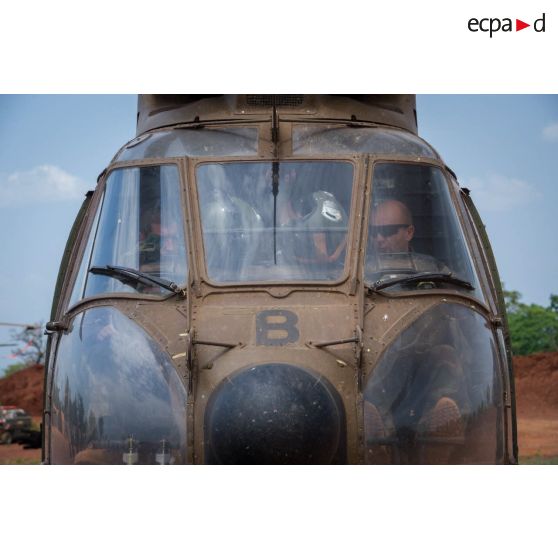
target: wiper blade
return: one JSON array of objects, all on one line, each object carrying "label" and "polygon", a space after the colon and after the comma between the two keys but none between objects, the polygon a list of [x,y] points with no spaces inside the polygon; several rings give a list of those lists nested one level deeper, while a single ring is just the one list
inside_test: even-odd
[{"label": "wiper blade", "polygon": [[377,292],[388,287],[398,284],[425,281],[440,281],[454,284],[469,290],[475,290],[475,287],[469,282],[453,275],[452,273],[427,272],[423,272],[407,276],[403,276],[388,280],[379,280],[368,286],[368,289],[372,292]]},{"label": "wiper blade", "polygon": [[130,268],[119,266],[107,265],[105,266],[94,266],[89,269],[89,272],[113,277],[125,283],[130,282],[140,283],[147,286],[157,285],[169,291],[182,296],[186,295],[185,289],[180,288],[176,283],[160,278],[156,277],[141,271]]}]

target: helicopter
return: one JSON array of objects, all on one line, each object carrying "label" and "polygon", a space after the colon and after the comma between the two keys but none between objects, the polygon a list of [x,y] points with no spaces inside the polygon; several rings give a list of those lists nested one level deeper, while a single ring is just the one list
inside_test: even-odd
[{"label": "helicopter", "polygon": [[518,455],[514,386],[509,333],[501,284],[487,234],[470,194],[432,146],[418,135],[415,95],[138,95],[137,137],[125,144],[98,178],[95,190],[88,192],[69,235],[55,290],[48,333],[43,430],[43,463],[56,464],[516,464]]}]

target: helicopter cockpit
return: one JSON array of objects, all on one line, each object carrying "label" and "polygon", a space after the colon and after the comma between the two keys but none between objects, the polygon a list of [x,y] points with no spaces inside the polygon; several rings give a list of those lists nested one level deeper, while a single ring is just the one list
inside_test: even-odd
[{"label": "helicopter cockpit", "polygon": [[55,308],[48,374],[46,460],[53,463],[481,463],[513,461],[513,422],[509,403],[510,383],[504,336],[494,319],[499,313],[494,273],[489,267],[479,232],[453,176],[431,146],[406,127],[328,118],[321,123],[302,113],[280,122],[249,114],[228,123],[218,119],[145,129],[119,151],[101,180],[79,228]]}]

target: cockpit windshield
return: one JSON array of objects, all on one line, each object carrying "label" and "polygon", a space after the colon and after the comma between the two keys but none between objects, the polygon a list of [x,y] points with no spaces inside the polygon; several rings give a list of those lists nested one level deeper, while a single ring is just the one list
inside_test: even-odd
[{"label": "cockpit windshield", "polygon": [[292,281],[328,281],[340,279],[343,273],[346,255],[353,179],[353,164],[345,162],[327,161],[305,162],[211,163],[198,165],[196,176],[207,271],[209,278],[217,282]]},{"label": "cockpit windshield", "polygon": [[[108,177],[101,207],[84,254],[72,297],[72,303],[81,298],[106,293],[124,292],[162,295],[168,293],[165,283],[185,284],[187,276],[187,262],[178,170],[175,165],[135,167],[114,170]],[[141,275],[140,279],[132,277],[131,271]],[[122,271],[122,267],[129,271],[125,276]]]},{"label": "cockpit windshield", "polygon": [[370,211],[365,274],[365,280],[373,289],[398,290],[441,288],[468,291],[478,298],[482,297],[478,282],[450,196],[448,184],[441,170],[431,165],[399,163],[380,163],[375,166],[372,184],[372,202]]}]

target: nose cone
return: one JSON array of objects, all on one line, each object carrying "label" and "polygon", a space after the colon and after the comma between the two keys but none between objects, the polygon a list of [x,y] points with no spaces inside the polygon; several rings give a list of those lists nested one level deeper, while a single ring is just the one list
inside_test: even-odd
[{"label": "nose cone", "polygon": [[339,461],[344,420],[343,408],[339,396],[326,379],[294,366],[276,363],[256,366],[242,371],[225,380],[216,390],[209,401],[206,413],[206,462],[230,464],[326,464]]}]

